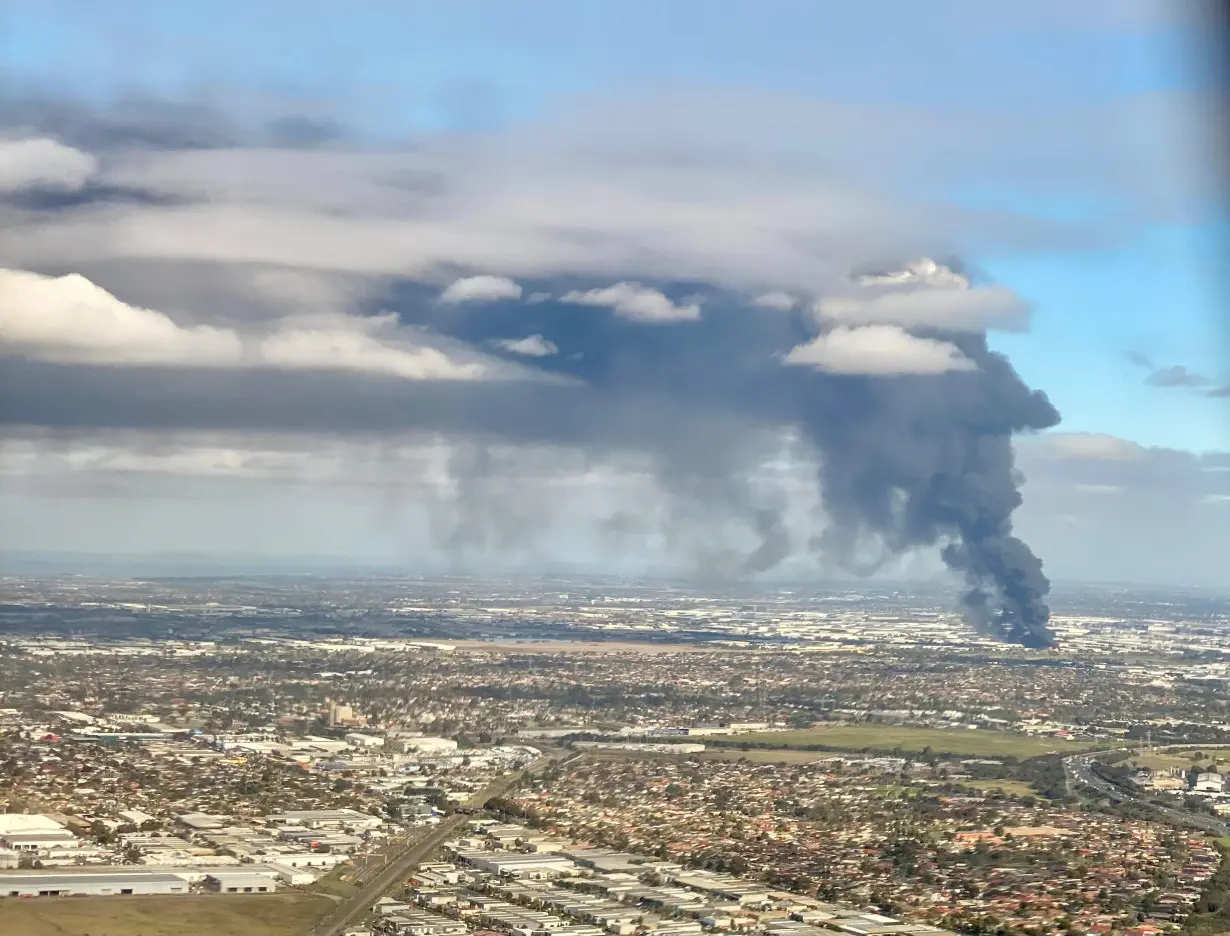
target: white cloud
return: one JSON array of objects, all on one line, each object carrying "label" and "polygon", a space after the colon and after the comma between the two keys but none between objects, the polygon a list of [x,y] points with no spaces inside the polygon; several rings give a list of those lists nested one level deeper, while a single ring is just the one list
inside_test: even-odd
[{"label": "white cloud", "polygon": [[876,272],[863,274],[855,277],[855,282],[862,286],[930,287],[960,289],[967,289],[970,285],[969,278],[929,258],[923,258],[906,264],[902,269],[886,272]]},{"label": "white cloud", "polygon": [[634,282],[620,282],[608,287],[584,291],[572,291],[562,296],[560,301],[588,306],[607,307],[613,309],[616,315],[630,320],[650,323],[665,322],[696,321],[701,315],[699,302],[676,305],[661,292]]},{"label": "white cloud", "polygon": [[964,331],[990,330],[1025,331],[1029,323],[1029,307],[1014,291],[1001,286],[971,287],[968,278],[930,260],[922,260],[908,265],[904,270],[893,273],[864,275],[856,279],[857,291],[823,298],[816,303],[814,310],[818,319],[825,323],[842,325],[887,324],[909,329],[925,327]]},{"label": "white cloud", "polygon": [[816,303],[816,314],[821,320],[838,324],[891,324],[906,328],[929,327],[965,331],[980,331],[991,329],[1022,331],[1028,327],[1029,307],[1011,290],[997,285],[964,290],[956,289],[923,289],[890,293],[864,298],[849,296],[825,298]]},{"label": "white cloud", "polygon": [[[1109,581],[1171,582],[1224,584],[1225,556],[1230,554],[1230,526],[1218,505],[1230,504],[1230,478],[1214,469],[1230,463],[1230,452],[1197,453],[1158,447],[1144,447],[1126,439],[1096,433],[1045,433],[1014,439],[1017,464],[1026,479],[1024,505],[1017,518],[1022,535],[1044,555],[1048,570],[1063,576]],[[1055,517],[1074,514],[1082,519],[1079,526],[1056,530]]]},{"label": "white cloud", "polygon": [[276,268],[257,271],[252,278],[252,285],[257,295],[264,298],[276,308],[289,308],[304,312],[332,313],[353,308],[360,300],[368,297],[372,291],[369,282],[361,278],[293,269]]},{"label": "white cloud", "polygon": [[1081,459],[1105,461],[1135,461],[1144,457],[1146,450],[1137,443],[1107,434],[1074,432],[1070,433],[1057,432],[1047,434],[1039,439],[1035,446],[1044,457],[1063,459]]},{"label": "white cloud", "polygon": [[0,192],[16,192],[26,189],[52,189],[64,191],[77,191],[97,172],[98,164],[94,156],[47,138],[29,138],[13,140],[0,140]]},{"label": "white cloud", "polygon": [[869,325],[856,328],[837,328],[791,350],[785,357],[786,364],[811,366],[830,373],[874,375],[932,374],[976,369],[975,363],[966,357],[951,343],[914,336],[893,325]]},{"label": "white cloud", "polygon": [[[162,473],[177,475],[243,478],[251,476],[259,459],[251,452],[228,448],[204,447],[189,449],[167,449],[144,451],[119,448],[101,448],[87,443],[64,455],[61,470],[77,473],[95,472]],[[268,471],[270,467],[266,462],[264,468]]]},{"label": "white cloud", "polygon": [[[174,202],[92,205],[28,216],[0,228],[0,264],[25,267],[115,259],[174,259],[296,266],[374,274],[433,277],[448,269],[474,269],[512,278],[564,275],[619,279],[668,277],[815,296],[868,258],[1085,247],[1126,233],[1122,221],[1184,194],[1184,204],[1205,206],[1209,187],[1168,149],[1194,146],[1201,133],[1161,132],[1181,108],[1176,97],[1019,112],[840,103],[792,94],[692,87],[614,96],[562,98],[560,111],[459,142],[455,134],[425,135],[412,150],[369,151],[217,148],[192,152],[109,150],[98,181],[138,189]],[[1026,212],[1020,193],[1086,191],[1092,203],[1127,204],[1081,225]],[[975,207],[902,194],[952,190],[975,175],[1008,199]]]},{"label": "white cloud", "polygon": [[488,376],[487,369],[477,361],[461,362],[435,348],[385,341],[340,321],[336,327],[283,327],[259,343],[259,357],[263,363],[284,369],[337,370],[387,374],[413,380],[478,379]]},{"label": "white cloud", "polygon": [[6,435],[1,444],[0,474],[12,478],[27,477],[48,478],[108,473],[156,474],[298,481],[366,480],[365,471],[377,472],[390,467],[402,472],[410,466],[421,468],[428,462],[439,442],[425,436],[402,440],[390,445],[401,455],[396,466],[383,464],[372,452],[391,447],[387,440],[377,445],[373,440],[350,441],[289,433],[256,433],[181,431],[152,433],[130,430],[97,430],[67,433],[54,430],[27,428]]},{"label": "white cloud", "polygon": [[505,339],[496,341],[495,344],[505,350],[513,353],[531,357],[543,357],[558,354],[559,347],[539,334],[535,334],[521,339]]},{"label": "white cloud", "polygon": [[1122,485],[1089,483],[1079,483],[1074,485],[1074,489],[1081,493],[1093,495],[1119,495],[1124,493],[1128,490]]},{"label": "white cloud", "polygon": [[753,300],[752,305],[758,308],[768,309],[778,311],[788,311],[794,308],[797,303],[795,297],[783,292],[774,291],[758,296]]},{"label": "white cloud", "polygon": [[123,365],[182,365],[228,367],[266,366],[287,369],[336,370],[386,374],[414,380],[475,379],[513,374],[510,365],[466,348],[447,351],[424,342],[421,334],[398,330],[395,316],[322,315],[283,319],[266,332],[243,335],[231,328],[180,325],[161,312],[129,305],[81,276],[48,277],[24,271],[0,270],[0,334],[7,349],[24,357],[62,363],[101,363]]},{"label": "white cloud", "polygon": [[243,356],[243,345],[235,331],[205,326],[183,327],[161,312],[128,305],[81,276],[48,277],[24,271],[0,270],[0,333],[5,347],[22,355],[60,363],[96,362],[120,364],[180,364],[239,365]]},{"label": "white cloud", "polygon": [[501,276],[480,275],[471,277],[458,279],[445,289],[440,296],[441,301],[456,304],[466,302],[485,302],[506,299],[519,299],[523,293],[521,287],[512,280]]},{"label": "white cloud", "polygon": [[[176,202],[111,204],[29,217],[18,232],[0,229],[0,262],[13,266],[123,259],[199,260],[429,278],[446,269],[478,269],[509,278],[565,276],[672,278],[816,294],[870,256],[959,251],[968,244],[1026,246],[1072,236],[1064,224],[1003,212],[902,200],[891,173],[875,173],[859,158],[800,174],[782,172],[779,149],[828,155],[835,145],[868,138],[864,131],[798,139],[793,101],[740,99],[734,102],[749,119],[770,124],[750,148],[746,134],[731,135],[728,105],[685,97],[661,101],[612,102],[612,124],[595,125],[585,114],[566,114],[541,126],[510,128],[488,144],[459,149],[455,139],[426,137],[413,151],[367,152],[230,149],[192,152],[110,152],[100,181],[135,188]],[[911,147],[896,138],[888,149],[898,158]]]}]

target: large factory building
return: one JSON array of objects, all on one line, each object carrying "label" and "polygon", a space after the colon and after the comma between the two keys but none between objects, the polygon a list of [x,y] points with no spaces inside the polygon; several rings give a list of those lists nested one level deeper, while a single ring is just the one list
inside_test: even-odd
[{"label": "large factory building", "polygon": [[0,897],[87,896],[173,894],[188,894],[190,885],[184,877],[166,873],[134,871],[130,872],[74,874],[0,874]]}]

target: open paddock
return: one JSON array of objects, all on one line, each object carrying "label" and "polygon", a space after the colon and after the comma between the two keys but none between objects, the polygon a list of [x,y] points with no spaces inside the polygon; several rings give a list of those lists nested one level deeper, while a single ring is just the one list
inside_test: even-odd
[{"label": "open paddock", "polygon": [[287,891],[275,894],[155,896],[0,898],[0,936],[162,936],[299,936],[336,905],[329,897]]},{"label": "open paddock", "polygon": [[725,746],[746,744],[765,748],[818,748],[836,751],[864,751],[920,753],[929,749],[932,753],[971,757],[1014,757],[1023,759],[1055,752],[1073,754],[1097,746],[1090,743],[1072,742],[1015,733],[972,729],[944,729],[868,723],[864,724],[820,726],[801,730],[753,732],[724,736],[713,741]]}]

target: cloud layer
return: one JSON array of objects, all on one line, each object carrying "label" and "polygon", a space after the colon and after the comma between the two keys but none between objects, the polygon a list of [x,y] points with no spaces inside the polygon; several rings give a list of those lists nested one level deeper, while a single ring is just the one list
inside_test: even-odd
[{"label": "cloud layer", "polygon": [[1115,437],[1083,434],[1050,434],[1017,443],[1020,465],[1027,478],[1027,507],[1020,516],[1021,531],[1046,552],[1049,564],[1065,577],[1156,584],[1176,583],[1216,587],[1224,586],[1224,557],[1230,549],[1230,452],[1194,453],[1172,449],[1147,447]]},{"label": "cloud layer", "polygon": [[180,325],[161,312],[129,305],[77,274],[49,277],[23,271],[0,270],[0,330],[5,340],[3,353],[51,363],[208,368],[267,368],[385,374],[413,380],[467,380],[516,376],[512,368],[469,349],[450,353],[398,330],[396,316],[356,316],[340,314],[283,319],[266,331],[244,334],[234,329],[205,325]]},{"label": "cloud layer", "polygon": [[521,287],[509,278],[499,276],[480,275],[458,279],[451,284],[441,294],[441,302],[452,303],[493,301],[503,299],[517,299],[521,297]]},{"label": "cloud layer", "polygon": [[[259,544],[273,554],[316,553],[423,569],[480,561],[492,568],[536,568],[572,559],[631,574],[690,573],[705,554],[685,537],[669,542],[661,535],[668,502],[646,465],[629,460],[588,461],[570,449],[491,448],[491,468],[471,511],[462,495],[473,453],[442,437],[375,435],[345,439],[308,434],[93,431],[82,434],[26,429],[0,440],[0,514],[31,548],[64,549],[63,531],[72,530],[77,548],[94,548],[93,530],[108,538],[96,546],[127,552],[196,548],[238,555]],[[1080,434],[1056,433],[1017,442],[1019,465],[1028,477],[1026,501],[1018,514],[1022,530],[1048,558],[1048,568],[1059,578],[1220,585],[1230,533],[1230,453],[1198,455],[1102,437],[1092,454]],[[788,462],[765,467],[756,483],[787,496],[791,537],[804,540],[823,531],[826,522],[812,497],[813,464]],[[707,540],[737,555],[755,545],[745,530],[705,526]],[[788,577],[815,574],[808,564],[786,562],[780,572]],[[477,515],[483,502],[505,512],[487,524]],[[168,509],[180,501],[206,504],[200,514]],[[1133,453],[1131,459],[1100,457],[1106,453]],[[117,523],[112,503],[130,519]],[[277,539],[259,531],[283,531]]]},{"label": "cloud layer", "polygon": [[838,327],[792,349],[784,359],[789,364],[806,365],[837,374],[889,375],[896,374],[932,374],[975,369],[977,365],[967,357],[952,343],[912,335],[894,325],[870,325],[856,328]]},{"label": "cloud layer", "polygon": [[637,322],[658,323],[695,321],[700,318],[701,311],[699,302],[675,304],[662,293],[634,282],[620,282],[610,286],[582,291],[574,290],[564,294],[559,301],[579,305],[611,308],[619,317]]},{"label": "cloud layer", "polygon": [[42,189],[73,192],[81,189],[98,169],[97,159],[90,154],[45,137],[0,139],[0,194],[14,194],[30,189]]}]

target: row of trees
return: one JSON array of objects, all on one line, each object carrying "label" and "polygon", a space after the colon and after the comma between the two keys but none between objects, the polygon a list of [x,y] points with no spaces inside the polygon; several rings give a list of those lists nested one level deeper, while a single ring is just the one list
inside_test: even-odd
[{"label": "row of trees", "polygon": [[1210,936],[1230,931],[1230,850],[1224,845],[1219,844],[1222,860],[1218,870],[1206,881],[1196,905],[1184,924],[1183,931],[1188,936]]}]

